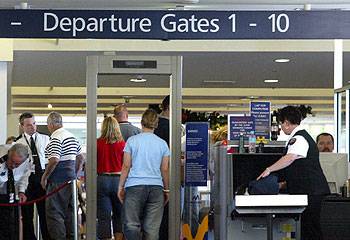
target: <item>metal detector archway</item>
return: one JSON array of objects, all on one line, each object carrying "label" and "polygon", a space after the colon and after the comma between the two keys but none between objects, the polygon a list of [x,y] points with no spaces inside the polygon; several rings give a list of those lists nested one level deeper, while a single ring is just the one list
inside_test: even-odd
[{"label": "metal detector archway", "polygon": [[[170,185],[169,217],[169,237],[174,240],[179,239],[180,235],[180,178],[181,164],[179,160],[181,157],[181,122],[182,96],[181,92],[182,88],[182,70],[183,60],[182,56],[88,56],[86,64],[87,68],[86,72],[87,102],[87,157],[86,170],[87,200],[87,239],[96,239],[96,233],[97,192],[96,189],[97,178],[96,145],[96,136],[97,112],[98,76],[102,74],[157,74],[168,75],[170,79],[170,137],[171,154],[170,167]],[[117,67],[114,63],[119,60],[122,61],[152,62],[151,66],[147,66],[140,68]]]}]

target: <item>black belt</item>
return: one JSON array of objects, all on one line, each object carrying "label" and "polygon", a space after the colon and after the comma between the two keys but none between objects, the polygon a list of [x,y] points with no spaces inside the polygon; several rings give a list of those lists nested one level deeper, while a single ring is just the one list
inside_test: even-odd
[{"label": "black belt", "polygon": [[122,174],[116,173],[99,173],[98,176],[119,176]]}]

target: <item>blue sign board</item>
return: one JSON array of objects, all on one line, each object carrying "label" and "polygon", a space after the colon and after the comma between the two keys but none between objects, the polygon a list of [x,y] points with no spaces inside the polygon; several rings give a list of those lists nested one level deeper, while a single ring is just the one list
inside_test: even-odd
[{"label": "blue sign board", "polygon": [[350,11],[162,11],[140,10],[8,10],[2,9],[0,13],[0,38],[55,38],[78,39],[157,39],[164,40],[187,39],[350,39]]},{"label": "blue sign board", "polygon": [[238,116],[228,115],[228,118],[229,140],[238,140],[241,132],[244,136],[248,136],[251,132],[251,131],[255,132],[255,121],[253,116]]},{"label": "blue sign board", "polygon": [[255,120],[255,134],[256,136],[265,137],[265,139],[270,139],[270,124],[270,102],[251,102],[250,104],[250,108],[251,116],[253,116]]},{"label": "blue sign board", "polygon": [[186,154],[185,177],[185,186],[207,186],[208,163],[209,151],[209,134],[208,132],[209,128],[209,124],[206,122],[195,122],[191,123],[186,123]]}]

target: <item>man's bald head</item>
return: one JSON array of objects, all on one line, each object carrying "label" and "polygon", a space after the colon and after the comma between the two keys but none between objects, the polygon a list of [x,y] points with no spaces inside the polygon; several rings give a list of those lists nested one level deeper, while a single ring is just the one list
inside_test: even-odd
[{"label": "man's bald head", "polygon": [[127,108],[125,104],[123,104],[116,106],[114,109],[114,116],[117,120],[119,122],[123,122],[128,121],[128,112]]}]

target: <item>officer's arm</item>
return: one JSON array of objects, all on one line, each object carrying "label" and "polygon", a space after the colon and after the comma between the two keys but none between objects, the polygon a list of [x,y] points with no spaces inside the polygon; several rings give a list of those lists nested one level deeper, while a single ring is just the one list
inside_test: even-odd
[{"label": "officer's arm", "polygon": [[292,164],[296,159],[300,158],[300,156],[292,153],[289,153],[287,154],[279,159],[279,160],[272,165],[265,169],[265,170],[257,179],[258,181],[261,177],[262,178],[269,176],[271,172],[274,172],[285,168]]},{"label": "officer's arm", "polygon": [[301,157],[295,154],[289,153],[287,154],[279,159],[279,160],[269,167],[267,168],[271,171],[269,172],[274,172],[285,168],[292,164],[296,159],[300,158]]},{"label": "officer's arm", "polygon": [[18,191],[18,193],[25,193],[26,190],[28,185],[28,180],[31,173],[31,164],[29,164],[28,160],[22,164],[25,164],[26,167],[23,172],[20,178],[17,183]]}]

